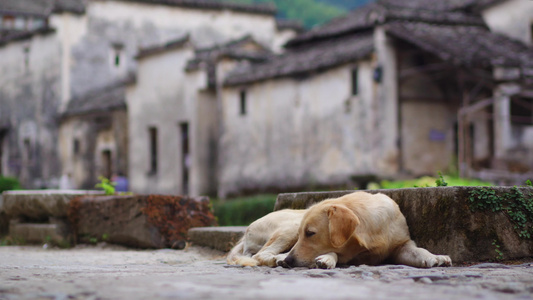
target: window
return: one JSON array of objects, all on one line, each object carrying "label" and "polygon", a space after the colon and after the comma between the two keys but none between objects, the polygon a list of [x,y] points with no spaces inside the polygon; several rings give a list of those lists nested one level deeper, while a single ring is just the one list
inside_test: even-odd
[{"label": "window", "polygon": [[247,98],[246,91],[242,90],[240,93],[240,115],[246,115],[247,111]]},{"label": "window", "polygon": [[24,54],[24,69],[27,73],[29,71],[30,59],[30,48],[29,46],[25,46],[23,50]]},{"label": "window", "polygon": [[80,140],[76,138],[76,139],[73,140],[73,154],[76,155],[80,154]]},{"label": "window", "polygon": [[6,131],[1,129],[0,130],[0,176],[4,175],[3,174],[3,147],[6,134]]},{"label": "window", "polygon": [[358,82],[358,68],[353,68],[351,71],[351,94],[354,96],[358,95],[359,91]]},{"label": "window", "polygon": [[15,21],[15,17],[10,15],[4,15],[2,19],[2,29],[6,29],[11,30],[9,29],[14,29]]},{"label": "window", "polygon": [[24,139],[23,144],[23,158],[25,163],[28,164],[30,163],[33,157],[32,156],[32,150],[31,143],[29,139]]},{"label": "window", "polygon": [[122,68],[124,64],[123,57],[124,59],[123,51],[124,53],[123,48],[124,48],[122,44],[115,44],[112,46],[111,53],[111,63],[114,68],[118,69],[122,69]]},{"label": "window", "polygon": [[153,127],[149,127],[149,137],[150,157],[150,173],[153,174],[157,173],[158,165],[158,158],[157,154],[158,150],[157,144],[158,140],[157,133],[157,128]]}]

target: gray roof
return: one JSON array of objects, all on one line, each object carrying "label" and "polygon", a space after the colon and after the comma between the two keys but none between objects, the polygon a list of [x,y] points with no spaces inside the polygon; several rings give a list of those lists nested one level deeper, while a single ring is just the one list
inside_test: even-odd
[{"label": "gray roof", "polygon": [[237,68],[226,77],[225,85],[235,85],[255,82],[267,79],[291,76],[305,75],[311,72],[317,72],[363,58],[373,52],[374,48],[373,34],[370,32],[365,33],[361,33],[317,43],[301,49],[290,50],[282,55],[273,58],[267,62],[249,65],[243,65]]},{"label": "gray roof", "polygon": [[16,14],[28,15],[44,17],[48,16],[52,12],[54,8],[54,0],[0,0],[0,12]]},{"label": "gray roof", "polygon": [[273,15],[277,12],[276,7],[272,5],[267,3],[263,4],[245,4],[233,3],[228,1],[212,0],[116,0],[114,1],[137,2],[151,4],[155,4],[173,6],[180,6],[185,7],[202,9],[221,10],[230,10],[237,11],[260,14],[264,14]]},{"label": "gray roof", "polygon": [[36,35],[44,35],[56,32],[54,28],[44,27],[35,30],[27,31],[4,30],[0,30],[0,48],[10,42],[29,39]]},{"label": "gray roof", "polygon": [[137,59],[141,59],[149,56],[161,53],[178,48],[182,47],[182,46],[186,45],[190,38],[188,34],[184,36],[175,40],[172,40],[160,45],[156,45],[140,49],[138,54],[137,54],[135,58]]},{"label": "gray roof", "polygon": [[99,90],[93,91],[82,97],[71,99],[68,104],[66,110],[63,114],[63,116],[69,116],[92,113],[103,112],[107,112],[120,109],[126,109],[125,91],[124,82],[120,82],[110,86]]},{"label": "gray roof", "polygon": [[503,35],[491,32],[486,28],[477,26],[455,25],[441,25],[425,23],[405,22],[392,22],[386,25],[386,29],[388,33],[411,43],[429,52],[434,54],[444,61],[448,61],[454,64],[471,67],[491,67],[495,66],[512,67],[520,67],[529,68],[533,67],[533,49],[522,43]]},{"label": "gray roof", "polygon": [[84,14],[85,12],[87,0],[55,0],[54,12],[59,13],[64,12],[68,12],[78,14]]},{"label": "gray roof", "polygon": [[[246,60],[256,62],[263,62],[273,56],[272,52],[255,41],[252,36],[247,35],[239,39],[227,42],[227,43],[207,48],[199,49],[195,51],[195,57],[187,62],[186,71],[194,70],[204,66],[207,68],[208,80],[208,85],[212,87],[215,85],[216,78],[216,64],[219,59],[225,57],[242,60]],[[258,45],[260,49],[247,49],[243,46],[250,43],[254,43]]]},{"label": "gray roof", "polygon": [[485,5],[489,2],[500,1],[502,0],[443,0],[439,1],[427,0],[381,0],[375,3],[370,3],[360,8],[353,11],[347,15],[333,20],[326,24],[320,27],[314,28],[298,36],[287,43],[287,46],[294,46],[314,40],[327,38],[367,29],[373,27],[377,24],[383,24],[394,20],[425,22],[437,24],[456,24],[486,26],[480,15],[476,13],[470,13],[470,8],[474,6]]},{"label": "gray roof", "polygon": [[303,25],[300,21],[294,20],[277,19],[276,22],[277,29],[280,30],[291,29],[299,33],[300,33],[306,30],[305,29]]}]

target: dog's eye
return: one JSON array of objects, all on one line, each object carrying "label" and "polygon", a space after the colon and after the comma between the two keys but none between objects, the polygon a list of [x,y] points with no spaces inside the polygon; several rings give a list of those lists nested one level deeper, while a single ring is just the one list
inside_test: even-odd
[{"label": "dog's eye", "polygon": [[310,237],[316,234],[316,233],[312,231],[306,230],[305,232],[305,236],[309,238]]}]

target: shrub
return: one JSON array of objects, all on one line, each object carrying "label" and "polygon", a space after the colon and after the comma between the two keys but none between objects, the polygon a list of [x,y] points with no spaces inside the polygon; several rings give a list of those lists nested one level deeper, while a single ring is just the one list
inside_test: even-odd
[{"label": "shrub", "polygon": [[264,195],[261,195],[224,200],[216,200],[212,201],[214,213],[218,220],[219,225],[224,226],[246,226],[265,215],[273,211],[277,195],[271,194]]},{"label": "shrub", "polygon": [[8,177],[0,177],[0,193],[10,190],[17,190],[21,189],[20,183],[19,182],[16,178]]}]

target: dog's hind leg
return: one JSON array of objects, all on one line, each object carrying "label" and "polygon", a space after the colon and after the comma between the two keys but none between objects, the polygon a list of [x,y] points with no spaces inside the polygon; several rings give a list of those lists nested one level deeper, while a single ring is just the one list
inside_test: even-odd
[{"label": "dog's hind leg", "polygon": [[283,261],[287,255],[285,252],[289,251],[293,247],[296,242],[298,238],[298,233],[297,228],[291,228],[289,229],[279,230],[274,233],[270,239],[259,252],[251,257],[258,261],[260,265],[264,265],[272,267],[276,267],[278,261]]},{"label": "dog's hind leg", "polygon": [[395,250],[391,257],[393,263],[406,265],[421,268],[429,268],[439,266],[451,266],[452,262],[449,256],[443,255],[435,255],[431,253],[426,249],[417,247],[415,243],[412,240]]}]

